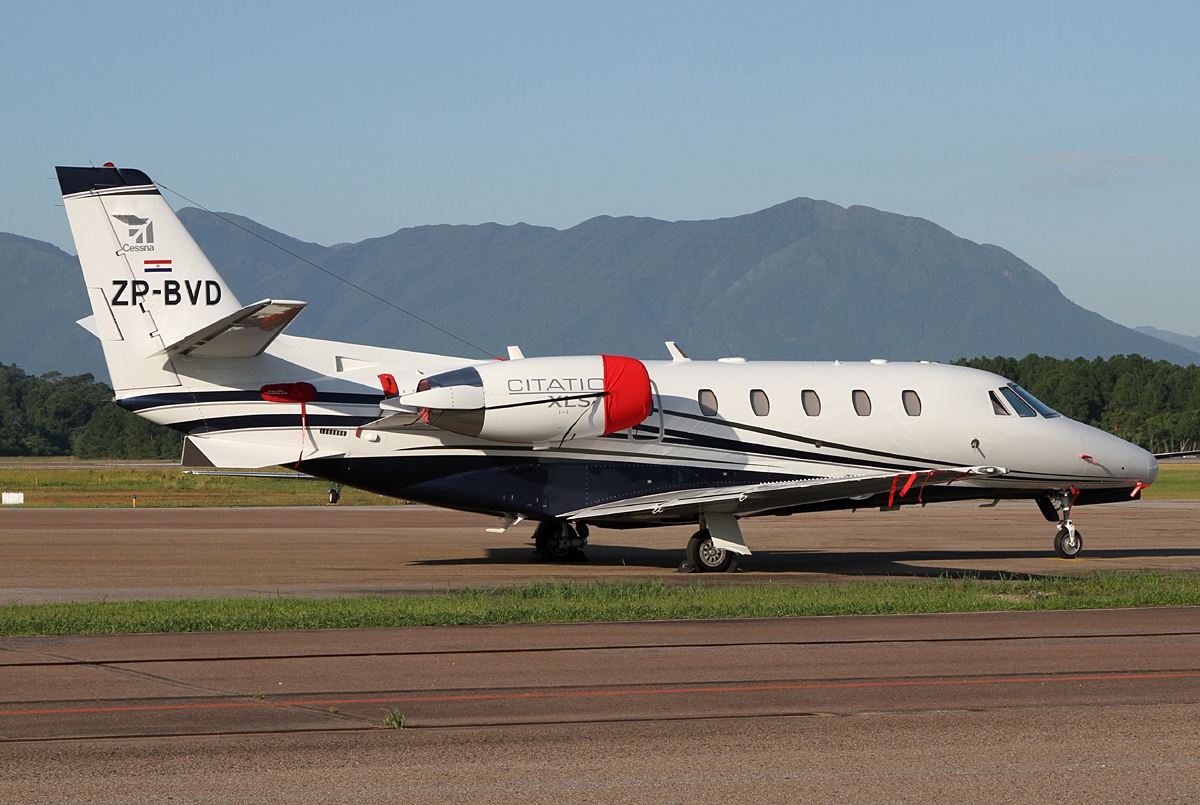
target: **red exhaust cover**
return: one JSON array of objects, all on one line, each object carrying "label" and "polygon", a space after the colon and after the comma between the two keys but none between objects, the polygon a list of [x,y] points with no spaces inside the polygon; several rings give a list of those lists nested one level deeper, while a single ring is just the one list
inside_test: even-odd
[{"label": "red exhaust cover", "polygon": [[263,400],[273,402],[290,402],[305,403],[315,400],[318,390],[311,384],[304,382],[296,383],[279,383],[265,385],[259,390]]},{"label": "red exhaust cover", "polygon": [[636,359],[619,356],[602,355],[604,374],[605,435],[638,425],[650,415],[652,408],[652,394],[649,375],[644,365]]}]

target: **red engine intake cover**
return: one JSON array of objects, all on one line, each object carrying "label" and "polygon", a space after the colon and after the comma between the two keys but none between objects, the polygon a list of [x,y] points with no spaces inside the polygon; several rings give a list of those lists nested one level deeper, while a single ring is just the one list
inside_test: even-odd
[{"label": "red engine intake cover", "polygon": [[653,406],[651,386],[647,368],[639,361],[630,357],[602,355],[604,374],[604,390],[608,395],[604,397],[605,413],[605,435],[638,425],[649,416]]},{"label": "red engine intake cover", "polygon": [[318,390],[311,384],[304,382],[284,383],[269,384],[261,387],[260,392],[263,400],[273,402],[288,402],[305,403],[315,400]]}]

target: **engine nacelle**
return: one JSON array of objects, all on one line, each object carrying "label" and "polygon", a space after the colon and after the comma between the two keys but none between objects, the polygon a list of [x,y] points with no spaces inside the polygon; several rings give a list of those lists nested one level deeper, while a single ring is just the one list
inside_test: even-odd
[{"label": "engine nacelle", "polygon": [[502,442],[535,444],[601,436],[637,425],[648,417],[652,409],[652,392],[648,373],[642,362],[628,357],[601,355],[594,356],[529,358],[464,367],[422,379],[415,393],[400,396],[399,404],[420,409],[420,417],[426,423],[451,432]]}]

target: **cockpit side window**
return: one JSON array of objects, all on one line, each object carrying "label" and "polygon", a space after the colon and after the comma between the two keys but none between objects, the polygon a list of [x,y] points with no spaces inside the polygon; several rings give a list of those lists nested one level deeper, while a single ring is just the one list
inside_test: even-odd
[{"label": "cockpit side window", "polygon": [[995,414],[999,416],[1011,416],[1010,412],[1006,409],[997,396],[995,391],[989,391],[988,393]]},{"label": "cockpit side window", "polygon": [[1014,383],[1010,383],[1009,387],[1026,402],[1046,419],[1062,416],[1061,415],[1043,403],[1026,390],[1022,388]]},{"label": "cockpit side window", "polygon": [[1011,388],[1006,386],[1001,388],[1000,392],[1019,416],[1024,418],[1033,417],[1037,415],[1034,409]]}]

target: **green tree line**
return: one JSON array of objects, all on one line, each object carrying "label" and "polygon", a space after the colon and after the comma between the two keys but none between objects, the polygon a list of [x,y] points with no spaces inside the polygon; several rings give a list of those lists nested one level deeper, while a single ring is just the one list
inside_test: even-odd
[{"label": "green tree line", "polygon": [[957,364],[993,372],[1014,381],[1063,415],[1117,435],[1155,453],[1198,449],[1200,442],[1200,367],[1193,365],[1184,367],[1165,361],[1155,361],[1136,355],[1116,356],[1106,359],[1057,359],[1032,354],[1020,359],[997,357],[958,360]]},{"label": "green tree line", "polygon": [[113,390],[88,374],[67,377],[55,372],[37,376],[28,375],[17,366],[0,364],[0,456],[75,456],[81,458],[152,459],[179,459],[182,446],[182,435],[123,410],[113,403]]}]

